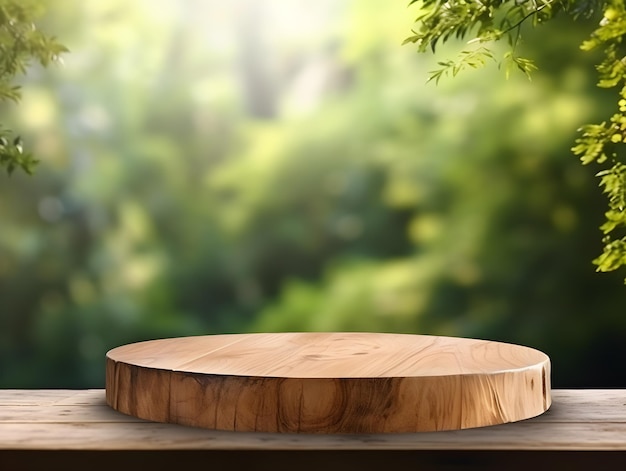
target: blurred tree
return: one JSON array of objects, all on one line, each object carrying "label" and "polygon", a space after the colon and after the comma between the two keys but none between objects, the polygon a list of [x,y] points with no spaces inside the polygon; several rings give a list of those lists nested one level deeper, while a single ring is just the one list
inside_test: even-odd
[{"label": "blurred tree", "polygon": [[[30,178],[20,172],[0,186],[0,387],[102,387],[104,352],[120,344],[160,337],[258,330],[372,330],[462,335],[518,342],[544,349],[554,358],[556,386],[620,385],[619,371],[607,372],[601,368],[602,358],[624,359],[625,302],[615,289],[623,281],[613,273],[598,278],[585,261],[600,247],[595,235],[603,199],[592,178],[563,150],[579,120],[593,122],[612,99],[599,91],[587,69],[593,61],[569,47],[585,33],[557,21],[547,40],[526,43],[542,67],[531,85],[522,75],[497,85],[486,70],[441,83],[437,93],[415,78],[436,65],[433,59],[398,46],[411,23],[402,4],[381,8],[381,1],[184,0],[57,0],[39,24],[48,31],[63,31],[62,42],[71,49],[64,68],[31,68],[24,78],[25,94],[20,106],[7,109],[6,121],[21,130],[45,164]],[[248,8],[262,10],[252,40],[239,35]],[[239,59],[261,49],[263,64],[243,68]],[[258,75],[266,97],[251,97],[253,77]],[[250,48],[249,40],[262,42],[263,49]]]},{"label": "blurred tree", "polygon": [[[43,67],[59,59],[60,54],[67,51],[66,47],[57,42],[55,38],[44,34],[33,21],[42,13],[42,2],[33,0],[0,0],[0,101],[10,100],[18,103],[21,97],[19,85],[15,85],[14,80],[16,75],[25,73],[30,61],[36,59]],[[24,152],[22,140],[19,136],[14,138],[10,137],[11,131],[4,129],[0,125],[0,168],[5,168],[10,175],[17,168],[21,168],[31,175],[37,162],[29,152]]]},{"label": "blurred tree", "polygon": [[[601,18],[598,25],[580,48],[586,51],[602,47],[605,56],[596,67],[600,79],[597,86],[605,88],[621,87],[616,100],[618,110],[599,124],[583,125],[579,130],[582,135],[577,139],[573,151],[585,165],[594,162],[601,164],[608,162],[609,166],[598,173],[600,184],[608,198],[608,207],[601,229],[605,236],[603,240],[603,253],[594,260],[598,271],[612,271],[626,265],[626,161],[623,148],[626,141],[626,60],[623,41],[626,36],[626,2],[622,0],[568,0],[514,1],[489,0],[480,2],[425,0],[411,0],[409,4],[417,4],[419,8],[416,27],[405,43],[416,43],[421,53],[429,48],[434,52],[438,44],[445,43],[450,39],[472,37],[468,44],[473,46],[462,51],[457,60],[439,61],[440,68],[432,72],[430,79],[438,82],[442,76],[450,74],[454,76],[463,69],[480,67],[492,60],[505,67],[507,77],[511,67],[516,67],[529,76],[536,67],[533,61],[520,55],[520,46],[524,29],[529,24],[534,27],[552,20],[563,13],[575,18]],[[493,51],[484,45],[507,39],[510,48],[504,53],[502,61],[496,60]]]}]

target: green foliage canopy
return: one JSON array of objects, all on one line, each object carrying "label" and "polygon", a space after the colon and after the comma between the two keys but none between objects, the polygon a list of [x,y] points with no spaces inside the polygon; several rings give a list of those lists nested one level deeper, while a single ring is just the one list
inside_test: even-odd
[{"label": "green foliage canopy", "polygon": [[[585,18],[599,18],[598,26],[580,46],[583,51],[603,49],[603,59],[596,67],[599,77],[598,86],[602,88],[616,88],[620,90],[616,98],[616,111],[599,124],[586,124],[579,128],[580,135],[572,150],[585,165],[595,163],[604,166],[597,174],[602,188],[608,199],[608,207],[601,229],[604,234],[604,252],[594,260],[598,271],[612,271],[626,265],[626,159],[624,153],[626,138],[626,53],[623,41],[626,35],[626,2],[622,0],[520,0],[512,1],[492,0],[471,1],[463,0],[413,0],[409,3],[420,5],[413,34],[404,41],[416,44],[420,53],[430,49],[434,54],[438,44],[454,39],[472,38],[457,59],[439,62],[439,69],[432,71],[430,79],[437,82],[444,76],[455,75],[463,69],[479,67],[492,60],[505,68],[507,76],[511,68],[516,67],[529,76],[536,67],[533,61],[520,55],[519,49],[524,31],[566,14],[574,19]],[[507,40],[510,47],[501,59],[496,58],[489,44],[503,39]]]},{"label": "green foliage canopy", "polygon": [[[52,62],[57,61],[61,53],[66,52],[66,48],[53,37],[47,35],[38,29],[34,21],[42,12],[42,4],[38,1],[16,0],[0,0],[0,101],[12,101],[17,103],[21,100],[20,86],[15,84],[15,77],[21,74],[25,74],[30,63],[35,60],[45,67]],[[31,175],[37,162],[30,153],[24,151],[20,136],[14,138],[10,137],[11,131],[0,126],[0,169],[5,168],[10,175],[17,168],[21,168]]]}]

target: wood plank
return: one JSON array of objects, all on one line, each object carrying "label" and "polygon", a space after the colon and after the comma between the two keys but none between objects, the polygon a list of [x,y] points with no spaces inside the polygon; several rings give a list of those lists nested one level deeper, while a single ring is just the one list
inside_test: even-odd
[{"label": "wood plank", "polygon": [[53,406],[83,405],[106,404],[104,391],[101,389],[93,389],[91,390],[79,390],[75,391],[75,394],[65,397],[54,403]]},{"label": "wood plank", "polygon": [[393,434],[330,435],[224,432],[142,421],[119,413],[106,406],[104,390],[72,391],[35,391],[31,400],[26,396],[30,391],[0,390],[0,450],[244,450],[517,450],[617,450],[626,451],[626,390],[553,390],[554,403],[549,412],[536,418],[509,424],[459,431]]},{"label": "wood plank", "polygon": [[[4,421],[28,423],[33,422],[104,422],[111,423],[115,422],[126,423],[130,421],[145,422],[113,410],[106,403],[104,390],[69,391],[61,394],[55,390],[49,391],[38,391],[35,398],[30,399],[22,393],[20,397],[21,404],[12,404],[9,399],[15,396],[14,392],[9,390],[0,390],[0,420]],[[626,390],[552,390],[553,402],[552,406],[545,414],[529,420],[540,423],[559,422],[613,422],[626,423]]]},{"label": "wood plank", "polygon": [[542,414],[550,405],[550,360],[544,353],[524,346],[483,340],[423,335],[342,332],[215,335],[155,340],[122,346],[107,352],[106,375],[107,401],[115,410],[144,419],[201,427],[213,430],[251,432],[345,433],[416,432],[464,429],[519,421]]},{"label": "wood plank", "polygon": [[541,416],[533,419],[533,421],[544,422],[626,422],[626,390],[614,389],[605,390],[552,390],[553,402],[551,408]]},{"label": "wood plank", "polygon": [[84,394],[87,390],[65,390],[61,389],[45,390],[15,389],[4,389],[0,391],[0,406],[11,405],[51,405],[60,401],[69,400],[73,397]]},{"label": "wood plank", "polygon": [[514,426],[503,425],[466,431],[428,432],[413,434],[339,435],[280,434],[212,431],[169,424],[123,423],[0,423],[0,449],[53,450],[292,450],[508,450],[593,450],[598,451],[617,450],[626,451],[626,423],[537,423],[528,421],[519,423]]},{"label": "wood plank", "polygon": [[18,406],[0,406],[0,423],[114,423],[126,423],[130,422],[147,423],[151,423],[144,420],[131,416],[120,413],[112,409],[101,400],[100,403],[89,405],[69,405],[35,406],[30,405]]}]

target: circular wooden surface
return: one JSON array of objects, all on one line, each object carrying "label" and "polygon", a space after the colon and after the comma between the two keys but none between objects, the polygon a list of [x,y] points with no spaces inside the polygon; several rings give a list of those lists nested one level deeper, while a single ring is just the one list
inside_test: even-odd
[{"label": "circular wooden surface", "polygon": [[541,414],[550,407],[550,360],[543,352],[526,347],[496,342],[461,338],[398,334],[354,333],[276,333],[216,335],[155,340],[122,346],[107,352],[106,393],[108,405],[121,412],[145,419],[223,430],[277,432],[346,433],[408,432],[462,429],[522,420]]}]

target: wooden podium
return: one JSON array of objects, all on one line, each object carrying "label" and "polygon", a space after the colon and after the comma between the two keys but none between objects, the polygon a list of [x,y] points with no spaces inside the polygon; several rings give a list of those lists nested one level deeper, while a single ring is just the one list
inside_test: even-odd
[{"label": "wooden podium", "polygon": [[106,401],[113,409],[139,418],[219,430],[251,432],[351,433],[415,432],[464,429],[517,421],[543,414],[550,406],[550,360],[544,353],[527,347],[491,341],[420,335],[364,333],[274,333],[218,335],[164,339],[121,346],[108,352],[106,360]]}]

